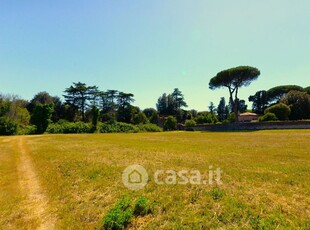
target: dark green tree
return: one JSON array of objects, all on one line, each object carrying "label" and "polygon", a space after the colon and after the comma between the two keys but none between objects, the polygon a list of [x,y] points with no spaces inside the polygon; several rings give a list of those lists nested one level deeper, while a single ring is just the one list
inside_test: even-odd
[{"label": "dark green tree", "polygon": [[213,102],[210,102],[209,107],[208,106],[210,113],[214,114],[216,111],[216,107],[215,107]]},{"label": "dark green tree", "polygon": [[172,116],[168,116],[168,117],[164,123],[164,129],[165,131],[169,131],[176,130],[177,126],[177,122],[176,118]]},{"label": "dark green tree", "polygon": [[92,107],[93,106],[99,106],[100,100],[100,96],[101,90],[100,92],[97,86],[89,86],[88,89],[88,99]]},{"label": "dark green tree", "polygon": [[8,117],[0,117],[0,135],[15,135],[17,133],[18,129],[18,124],[13,120]]},{"label": "dark green tree", "polygon": [[94,105],[93,105],[92,109],[91,113],[92,111],[92,131],[95,132],[97,130],[98,126],[99,119],[100,113],[99,109]]},{"label": "dark green tree", "polygon": [[163,95],[159,97],[156,105],[158,113],[161,115],[167,115],[169,114],[168,109],[168,100],[167,95],[165,92]]},{"label": "dark green tree", "polygon": [[67,104],[72,105],[72,108],[76,108],[80,111],[82,116],[82,119],[85,123],[85,113],[89,105],[90,94],[95,87],[96,86],[88,86],[84,83],[78,82],[79,83],[75,83],[64,91],[66,93],[64,96],[65,99]]},{"label": "dark green tree", "polygon": [[157,110],[153,108],[147,108],[143,110],[143,112],[146,116],[149,121],[154,124],[158,124],[159,116]]},{"label": "dark green tree", "polygon": [[239,100],[238,98],[238,111],[241,113],[243,113],[247,111],[247,106],[245,102],[245,100]]},{"label": "dark green tree", "polygon": [[257,91],[253,96],[252,94],[249,98],[249,101],[252,102],[252,108],[253,112],[260,114],[263,114],[265,109],[268,107],[268,96],[267,91],[263,90],[259,91]]},{"label": "dark green tree", "polygon": [[260,74],[260,71],[256,68],[248,66],[240,66],[233,68],[229,69],[219,72],[215,77],[211,78],[210,82],[209,83],[209,88],[213,90],[219,88],[224,87],[228,88],[229,92],[229,99],[236,117],[238,116],[238,92],[241,87],[250,85],[252,81],[257,79]]},{"label": "dark green tree", "polygon": [[280,85],[282,86],[277,86],[270,89],[267,92],[269,104],[274,103],[278,103],[279,101],[282,97],[284,95],[290,91],[293,90],[297,91],[304,92],[304,88],[301,87],[296,85]]},{"label": "dark green tree", "polygon": [[36,104],[33,113],[31,117],[31,123],[36,126],[36,132],[37,134],[41,134],[45,132],[48,126],[51,121],[51,119],[54,109],[54,105],[52,104],[42,105],[44,104]]},{"label": "dark green tree", "polygon": [[176,108],[175,109],[175,110],[180,109],[183,107],[187,107],[187,103],[185,101],[183,93],[177,88],[176,87],[171,95],[173,100],[173,103]]},{"label": "dark green tree", "polygon": [[149,121],[147,117],[143,112],[140,112],[136,114],[133,116],[133,124],[145,124],[149,122]]},{"label": "dark green tree", "polygon": [[303,92],[291,90],[280,99],[280,103],[281,102],[289,106],[291,111],[289,118],[291,120],[295,120],[310,119],[310,95],[305,92]]},{"label": "dark green tree", "polygon": [[31,100],[27,107],[28,111],[32,113],[34,108],[37,104],[41,104],[44,105],[54,103],[54,99],[50,94],[45,91],[44,91],[37,93]]},{"label": "dark green tree", "polygon": [[131,123],[134,115],[135,114],[139,112],[140,112],[139,108],[135,107],[131,105],[135,100],[133,99],[134,95],[130,93],[127,93],[121,92],[118,94],[117,103],[118,103],[117,118],[118,121],[121,122]]},{"label": "dark green tree", "polygon": [[223,97],[221,97],[219,104],[217,108],[217,111],[218,119],[221,123],[222,122],[227,119],[227,118],[229,114],[229,110],[227,104],[226,106],[225,98]]}]

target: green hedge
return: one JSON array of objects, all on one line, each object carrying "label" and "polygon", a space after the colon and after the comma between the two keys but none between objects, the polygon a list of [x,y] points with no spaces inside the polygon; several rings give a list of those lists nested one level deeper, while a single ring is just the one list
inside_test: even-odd
[{"label": "green hedge", "polygon": [[154,124],[150,123],[146,124],[142,124],[138,125],[138,127],[141,133],[142,132],[161,132],[163,131],[162,128],[161,128],[158,126]]},{"label": "green hedge", "polygon": [[[134,125],[126,123],[118,122],[114,122],[116,123],[99,123],[98,126],[97,132],[102,133],[126,133],[149,132],[161,132],[162,130],[161,128],[156,125],[152,124],[146,124]],[[74,123],[66,122],[60,122],[58,123],[49,125],[46,132],[49,133],[53,134],[64,133],[91,133],[95,131],[92,129],[92,125],[88,123],[78,122]]]},{"label": "green hedge", "polygon": [[120,132],[127,133],[136,133],[140,131],[138,127],[131,124],[120,122],[116,122],[118,123],[113,123],[111,124],[107,123],[103,123],[99,125],[99,130],[97,130],[101,133],[122,133]]},{"label": "green hedge", "polygon": [[92,129],[92,125],[88,123],[78,122],[72,123],[74,122],[63,122],[65,123],[62,123],[50,124],[45,132],[53,134],[62,133],[66,134],[73,133],[91,133]]}]

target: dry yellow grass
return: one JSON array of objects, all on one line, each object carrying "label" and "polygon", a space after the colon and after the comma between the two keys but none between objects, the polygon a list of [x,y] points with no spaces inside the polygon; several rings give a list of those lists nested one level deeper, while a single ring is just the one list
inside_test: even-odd
[{"label": "dry yellow grass", "polygon": [[[303,229],[310,228],[310,179],[310,130],[293,130],[289,131],[228,132],[216,133],[182,132],[160,133],[73,135],[50,135],[22,137],[29,151],[29,157],[40,182],[40,186],[48,201],[48,210],[55,218],[55,229],[87,229],[100,228],[103,215],[124,195],[133,198],[143,195],[155,203],[153,215],[133,219],[129,229],[192,229],[215,228],[243,228],[253,229],[286,228]],[[19,137],[0,137],[0,175],[1,195],[0,206],[0,225],[5,226],[31,228],[39,225],[33,220],[25,218],[32,215],[23,206],[23,200],[27,199],[18,185],[18,175],[17,168],[20,155],[16,146]],[[187,170],[196,169],[203,173],[207,173],[211,165],[215,168],[220,167],[223,171],[223,185],[218,186],[202,185],[157,185],[152,177],[146,187],[139,191],[130,191],[122,184],[122,171],[131,164],[142,164],[152,176],[158,169]]]}]

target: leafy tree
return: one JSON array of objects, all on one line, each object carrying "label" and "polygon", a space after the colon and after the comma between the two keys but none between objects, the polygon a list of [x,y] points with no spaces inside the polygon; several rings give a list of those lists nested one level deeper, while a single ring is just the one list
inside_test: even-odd
[{"label": "leafy tree", "polygon": [[120,122],[124,122],[128,123],[132,122],[132,121],[134,114],[140,112],[139,109],[139,108],[132,106],[131,103],[134,102],[133,96],[134,96],[133,94],[129,93],[120,92],[118,96],[117,102],[118,102],[117,120]]},{"label": "leafy tree", "polygon": [[8,117],[0,117],[0,135],[13,135],[17,133],[18,128],[18,124],[13,120]]},{"label": "leafy tree", "polygon": [[125,108],[131,105],[135,100],[133,99],[134,95],[130,93],[119,92],[117,100],[118,104],[119,107],[121,108]]},{"label": "leafy tree", "polygon": [[144,109],[143,112],[151,123],[156,124],[158,124],[159,117],[158,113],[155,109],[151,108],[146,108],[148,109]]},{"label": "leafy tree", "polygon": [[6,96],[0,95],[0,117],[5,117],[9,118],[9,120],[14,122],[15,123],[19,125],[17,126],[23,127],[23,128],[29,125],[30,118],[30,114],[26,108],[27,107],[29,103],[26,101],[21,99],[17,96],[13,95],[8,95]]},{"label": "leafy tree", "polygon": [[29,104],[27,106],[28,111],[31,113],[32,113],[36,105],[39,104],[45,105],[54,103],[54,111],[51,120],[55,123],[61,119],[65,119],[65,109],[63,104],[61,100],[58,96],[52,96],[48,93],[46,91],[42,91],[42,92],[37,93],[31,100]]},{"label": "leafy tree", "polygon": [[44,104],[42,105],[54,103],[54,99],[50,94],[45,91],[43,91],[38,93],[31,99],[31,100],[28,106],[27,107],[28,111],[32,113],[34,108],[37,104]]},{"label": "leafy tree", "polygon": [[197,117],[195,119],[196,123],[199,124],[216,124],[214,123],[218,122],[217,116],[213,113],[209,112],[199,112]]},{"label": "leafy tree", "polygon": [[53,102],[52,102],[54,105],[54,111],[51,119],[53,123],[55,123],[59,121],[60,119],[64,119],[66,118],[65,115],[65,109],[64,105],[59,97],[55,96],[53,98]]},{"label": "leafy tree", "polygon": [[172,116],[168,116],[168,117],[164,123],[164,129],[165,131],[169,131],[176,130],[177,126],[177,122],[176,118]]},{"label": "leafy tree", "polygon": [[99,109],[94,105],[93,104],[92,111],[92,129],[94,133],[97,130],[98,124],[100,113]]},{"label": "leafy tree", "polygon": [[36,125],[36,132],[37,134],[41,134],[45,132],[48,126],[51,121],[51,117],[54,110],[54,105],[52,104],[47,105],[37,104],[34,109],[31,119],[32,124]]},{"label": "leafy tree", "polygon": [[267,91],[268,99],[269,103],[278,103],[282,96],[292,90],[299,91],[303,92],[305,90],[301,87],[296,85],[280,85],[282,86],[277,86],[272,88]]},{"label": "leafy tree", "polygon": [[143,110],[143,112],[146,116],[148,119],[154,115],[155,114],[157,114],[157,111],[153,108],[147,108]]},{"label": "leafy tree", "polygon": [[238,92],[240,87],[245,86],[249,86],[252,81],[257,79],[260,74],[260,71],[256,68],[248,66],[241,66],[229,69],[219,72],[215,77],[211,78],[210,82],[209,83],[209,87],[211,90],[223,87],[227,87],[229,91],[229,95],[230,101],[231,104],[236,117],[238,116]]},{"label": "leafy tree", "polygon": [[310,119],[310,95],[305,92],[302,92],[293,90],[291,91],[290,91],[282,97],[280,101],[285,104],[289,106],[291,111],[289,118],[292,120]]},{"label": "leafy tree", "polygon": [[90,99],[90,95],[93,90],[96,86],[88,86],[84,83],[78,82],[79,83],[75,83],[64,91],[66,94],[64,96],[67,104],[72,105],[72,108],[76,108],[81,112],[82,116],[82,119],[85,123],[85,113],[89,105],[88,100]]},{"label": "leafy tree", "polygon": [[177,107],[174,109],[178,110],[176,109],[181,109],[183,107],[187,107],[187,103],[186,103],[183,95],[181,91],[177,88],[176,87],[171,95],[173,99],[174,103],[174,105]]},{"label": "leafy tree", "polygon": [[245,100],[238,100],[238,111],[241,113],[243,113],[247,111],[247,106],[245,102]]},{"label": "leafy tree", "polygon": [[118,97],[119,91],[115,90],[108,90],[107,92],[108,98],[110,102],[110,103],[114,103],[115,104]]},{"label": "leafy tree", "polygon": [[88,89],[88,98],[90,102],[91,106],[97,106],[99,105],[100,97],[100,93],[101,93],[98,88],[97,86],[89,86]]},{"label": "leafy tree", "polygon": [[269,100],[268,96],[267,91],[263,90],[259,91],[258,90],[255,94],[250,96],[249,99],[250,102],[254,102],[252,104],[252,108],[253,112],[260,114],[263,114],[265,109],[268,107],[268,100]]},{"label": "leafy tree", "polygon": [[278,103],[280,104],[276,104],[272,106],[271,106],[265,110],[265,114],[270,113],[274,113],[278,119],[284,121],[284,120],[288,120],[291,112],[290,107],[282,103]]},{"label": "leafy tree", "polygon": [[190,110],[188,112],[188,119],[192,119],[196,117],[198,115],[198,111],[194,109]]},{"label": "leafy tree", "polygon": [[158,98],[156,106],[157,108],[157,112],[158,110],[159,114],[164,115],[168,114],[168,104],[167,95],[165,92],[163,95]]},{"label": "leafy tree", "polygon": [[148,118],[147,117],[143,112],[138,112],[140,113],[135,114],[133,118],[133,123],[136,124],[145,124],[149,122]]},{"label": "leafy tree", "polygon": [[226,106],[225,98],[223,97],[221,97],[219,104],[217,108],[218,120],[221,122],[227,119],[227,118],[229,114],[229,110],[227,104]]},{"label": "leafy tree", "polygon": [[167,115],[171,115],[176,116],[179,112],[179,114],[182,113],[181,108],[183,107],[187,107],[187,105],[184,99],[184,97],[181,91],[177,88],[175,88],[172,94],[168,94],[168,96],[165,92],[160,98],[159,96],[156,106],[159,113],[159,114],[167,116]]},{"label": "leafy tree", "polygon": [[216,111],[216,109],[213,102],[210,102],[210,104],[208,108],[209,108],[210,113],[215,113]]},{"label": "leafy tree", "polygon": [[304,87],[305,93],[306,91],[309,95],[310,93],[310,86],[305,88]]}]

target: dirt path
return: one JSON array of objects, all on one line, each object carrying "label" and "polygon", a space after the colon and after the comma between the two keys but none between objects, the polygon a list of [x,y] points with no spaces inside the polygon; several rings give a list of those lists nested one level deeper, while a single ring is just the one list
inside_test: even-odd
[{"label": "dirt path", "polygon": [[41,187],[30,157],[29,156],[29,150],[25,142],[25,137],[20,136],[16,138],[17,143],[18,141],[18,146],[20,157],[18,165],[19,181],[22,193],[26,195],[25,207],[30,216],[26,217],[33,220],[38,224],[38,229],[46,230],[47,229],[53,229],[55,225],[56,218],[48,212],[48,199]]}]

